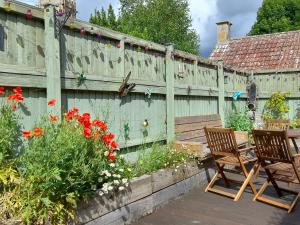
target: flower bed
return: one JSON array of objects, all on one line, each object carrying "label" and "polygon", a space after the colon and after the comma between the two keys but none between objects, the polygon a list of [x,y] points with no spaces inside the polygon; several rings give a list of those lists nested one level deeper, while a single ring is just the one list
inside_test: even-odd
[{"label": "flower bed", "polygon": [[118,225],[129,224],[142,217],[153,212],[156,209],[167,203],[173,199],[188,192],[195,187],[199,187],[207,183],[207,179],[214,173],[210,160],[201,166],[194,161],[175,169],[162,169],[149,175],[145,175],[135,178],[130,181],[129,186],[124,192],[119,193],[103,198],[98,197],[80,205],[78,209],[78,220],[76,224],[113,224]]}]

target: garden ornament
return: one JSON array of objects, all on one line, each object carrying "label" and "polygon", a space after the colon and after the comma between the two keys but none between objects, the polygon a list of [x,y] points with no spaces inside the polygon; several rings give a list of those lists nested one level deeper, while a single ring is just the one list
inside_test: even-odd
[{"label": "garden ornament", "polygon": [[237,93],[236,91],[232,97],[234,101],[235,100],[236,101],[240,96],[241,98],[242,93],[238,91]]},{"label": "garden ornament", "polygon": [[152,90],[151,88],[147,88],[145,92],[145,94],[149,100],[151,98]]},{"label": "garden ornament", "polygon": [[128,93],[132,91],[136,85],[135,83],[128,83],[129,79],[130,79],[131,71],[130,71],[126,77],[127,78],[123,79],[123,81],[119,89],[119,96],[121,97],[125,97]]},{"label": "garden ornament", "polygon": [[149,125],[149,123],[147,119],[145,119],[143,123],[143,127],[147,128]]}]

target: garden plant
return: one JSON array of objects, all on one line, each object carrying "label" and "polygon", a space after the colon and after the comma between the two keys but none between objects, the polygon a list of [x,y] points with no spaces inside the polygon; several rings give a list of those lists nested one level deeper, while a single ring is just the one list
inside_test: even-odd
[{"label": "garden plant", "polygon": [[[120,153],[118,145],[115,141],[115,135],[109,132],[109,128],[104,121],[97,119],[92,119],[90,114],[86,112],[82,113],[75,107],[66,112],[63,116],[52,113],[44,115],[31,130],[23,130],[19,113],[20,109],[26,107],[22,87],[17,87],[9,91],[0,86],[0,93],[2,100],[0,107],[0,217],[0,224],[24,224],[37,225],[50,224],[55,225],[66,224],[71,221],[76,221],[76,210],[79,203],[95,196],[111,196],[118,192],[126,191],[129,182],[132,177],[151,173],[160,169],[170,167],[175,168],[191,159],[187,153],[174,151],[170,146],[154,144],[150,152],[142,152],[134,165],[127,163]],[[52,99],[48,101],[49,111],[56,112],[56,100]]]}]

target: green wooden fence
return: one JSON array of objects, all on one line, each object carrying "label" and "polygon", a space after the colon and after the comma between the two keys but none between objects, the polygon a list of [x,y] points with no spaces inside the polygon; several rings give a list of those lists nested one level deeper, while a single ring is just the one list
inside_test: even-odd
[{"label": "green wooden fence", "polygon": [[[223,119],[235,108],[241,108],[246,106],[246,88],[249,78],[250,72],[235,71],[225,66],[221,62],[215,63],[201,57],[175,50],[173,46],[165,46],[136,38],[78,20],[70,21],[63,29],[60,42],[54,36],[54,8],[48,7],[45,11],[28,5],[16,2],[11,4],[11,11],[5,11],[6,3],[0,0],[0,25],[4,26],[5,34],[5,46],[4,51],[0,51],[0,85],[7,86],[15,86],[19,85],[25,88],[26,107],[22,108],[22,115],[25,129],[32,127],[39,117],[47,111],[47,100],[54,97],[58,100],[59,114],[64,112],[75,106],[84,111],[91,113],[95,117],[104,118],[110,125],[112,132],[116,133],[122,147],[129,147],[160,140],[174,140],[174,117],[181,116],[201,115],[219,113]],[[255,73],[255,78],[259,88],[259,111],[263,104],[273,91],[279,90],[284,91],[293,87],[293,93],[290,102],[291,107],[294,111],[300,99],[298,89],[299,71],[284,71],[280,74],[264,71]],[[129,82],[137,83],[134,91],[127,96],[122,98],[118,97],[118,91],[123,79],[130,71],[132,75]],[[232,95],[237,91],[243,92],[242,97],[237,101],[233,102]],[[81,74],[87,79],[78,87],[78,78]],[[34,19],[26,19],[26,13],[30,9]],[[145,129],[142,125],[146,118],[149,122],[149,127]],[[145,92],[151,93],[150,98]]]}]

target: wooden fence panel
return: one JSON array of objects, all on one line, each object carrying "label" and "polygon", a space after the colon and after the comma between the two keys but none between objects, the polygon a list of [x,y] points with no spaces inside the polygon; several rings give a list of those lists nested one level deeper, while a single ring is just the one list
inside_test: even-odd
[{"label": "wooden fence panel", "polygon": [[36,20],[29,20],[23,15],[11,13],[5,13],[4,11],[0,11],[0,24],[4,26],[5,38],[5,42],[4,51],[0,51],[0,63],[5,64],[43,68],[45,65],[45,57],[44,53],[45,49],[44,40],[44,29],[42,21]]}]

